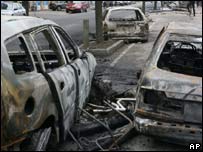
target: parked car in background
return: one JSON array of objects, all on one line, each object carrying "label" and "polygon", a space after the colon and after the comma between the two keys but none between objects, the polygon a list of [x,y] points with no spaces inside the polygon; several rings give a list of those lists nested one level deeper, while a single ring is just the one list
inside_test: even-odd
[{"label": "parked car in background", "polygon": [[178,23],[172,22],[167,27],[163,28],[154,44],[152,51],[143,70],[139,79],[138,86],[136,92],[136,107],[135,112],[136,116],[135,122],[137,131],[147,135],[153,136],[157,138],[165,141],[188,146],[192,143],[197,143],[202,145],[202,25],[183,23]]},{"label": "parked car in background", "polygon": [[189,2],[187,1],[178,1],[180,9],[181,8],[187,8],[187,6]]},{"label": "parked car in background", "polygon": [[82,109],[89,95],[96,64],[96,60],[92,54],[87,52],[82,52],[76,44],[66,32],[58,25],[52,21],[31,17],[7,16],[1,16],[1,150],[10,150],[17,149],[29,151],[41,151],[45,150],[48,144],[53,145],[53,143],[65,140],[70,128],[76,120],[78,120],[80,113],[80,109]]},{"label": "parked car in background", "polygon": [[72,12],[87,12],[88,8],[89,8],[89,4],[85,1],[74,1],[72,2],[68,2],[66,6],[66,11],[67,13]]},{"label": "parked car in background", "polygon": [[103,26],[104,36],[107,40],[107,38],[118,39],[126,39],[131,40],[129,39],[144,41],[142,42],[148,41],[149,27],[148,23],[149,21],[148,20],[140,9],[138,8],[127,6],[123,6],[125,7],[121,7],[107,8],[104,13],[103,20]]},{"label": "parked car in background", "polygon": [[2,3],[1,1],[1,15],[6,15],[15,16],[19,16],[26,15],[26,11],[23,6],[19,3],[16,3],[3,1]]},{"label": "parked car in background", "polygon": [[52,11],[58,10],[56,11],[61,11],[62,9],[66,9],[67,2],[63,1],[57,1],[55,2],[51,2],[49,5],[49,9],[54,10]]}]

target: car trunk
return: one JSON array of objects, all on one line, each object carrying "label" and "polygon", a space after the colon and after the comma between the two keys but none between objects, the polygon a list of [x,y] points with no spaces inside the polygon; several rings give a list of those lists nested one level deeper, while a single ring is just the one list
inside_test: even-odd
[{"label": "car trunk", "polygon": [[109,33],[112,33],[113,35],[113,33],[120,36],[135,36],[135,34],[140,34],[144,32],[141,26],[139,25],[143,25],[144,27],[144,21],[127,21],[123,20],[125,21],[115,21],[110,23],[112,24],[114,28],[109,27],[111,28],[109,28]]},{"label": "car trunk", "polygon": [[[167,117],[172,120],[173,119],[177,119],[178,121],[190,123],[195,123],[202,124],[202,77],[197,77],[191,76],[170,72],[159,69],[154,69],[146,74],[146,76],[143,81],[141,88],[145,90],[143,94],[143,102],[147,105],[152,107],[151,110],[155,113],[157,113]],[[143,108],[140,104],[141,110]]]}]

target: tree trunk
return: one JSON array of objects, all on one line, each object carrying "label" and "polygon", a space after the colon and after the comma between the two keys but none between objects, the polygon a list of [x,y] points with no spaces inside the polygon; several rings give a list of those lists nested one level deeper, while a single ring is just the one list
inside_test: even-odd
[{"label": "tree trunk", "polygon": [[25,9],[26,11],[26,15],[29,16],[29,1],[22,1],[22,5]]},{"label": "tree trunk", "polygon": [[157,1],[154,1],[154,10],[157,10]]},{"label": "tree trunk", "polygon": [[145,15],[145,1],[143,1],[142,4],[142,11]]},{"label": "tree trunk", "polygon": [[98,43],[102,43],[103,41],[103,35],[102,20],[102,1],[95,1],[95,11],[96,15],[95,13],[96,21],[96,42]]}]

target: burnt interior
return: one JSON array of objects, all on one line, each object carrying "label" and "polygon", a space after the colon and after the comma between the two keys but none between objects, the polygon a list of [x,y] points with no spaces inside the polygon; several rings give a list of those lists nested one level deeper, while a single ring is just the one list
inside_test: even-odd
[{"label": "burnt interior", "polygon": [[163,51],[159,59],[158,64],[157,66],[162,69],[167,70],[173,72],[184,74],[201,77],[202,75],[202,45],[201,43],[193,42],[173,41],[168,41],[165,46]]},{"label": "burnt interior", "polygon": [[31,58],[29,54],[28,49],[22,37],[17,37],[6,44],[6,47],[8,52],[9,58],[11,62],[13,69],[16,74],[22,74],[26,72],[31,72],[35,69],[34,68]]},{"label": "burnt interior", "polygon": [[142,21],[144,20],[142,15],[141,14],[138,10],[126,9],[118,9],[120,10],[115,10],[111,11],[111,13],[109,17],[109,21]]}]

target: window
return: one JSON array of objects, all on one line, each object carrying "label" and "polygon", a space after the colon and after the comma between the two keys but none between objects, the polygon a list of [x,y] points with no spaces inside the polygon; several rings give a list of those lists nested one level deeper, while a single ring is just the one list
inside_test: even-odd
[{"label": "window", "polygon": [[65,52],[66,52],[68,56],[71,61],[75,60],[77,57],[75,50],[71,44],[70,45],[70,41],[66,33],[60,29],[59,28],[55,28],[55,29],[61,40],[65,48]]},{"label": "window", "polygon": [[34,39],[37,45],[38,49],[40,52],[42,60],[43,60],[46,71],[49,72],[60,66],[64,65],[65,62],[62,55],[60,50],[56,42],[52,36],[49,32],[48,30],[44,30],[34,35]]},{"label": "window", "polygon": [[159,59],[158,64],[157,66],[162,69],[173,72],[191,75],[194,76],[202,76],[202,43],[198,42],[194,42],[178,41],[173,41],[171,40],[167,42]]},{"label": "window", "polygon": [[109,17],[109,21],[142,21],[143,19],[139,11],[135,10],[125,9],[121,9],[123,10],[115,10],[111,11],[111,13]]},{"label": "window", "polygon": [[14,2],[13,7],[14,11],[16,9],[18,9],[18,5],[15,3]]},{"label": "window", "polygon": [[20,4],[18,4],[18,9],[22,9],[22,5]]},{"label": "window", "polygon": [[35,69],[34,68],[31,58],[29,54],[28,49],[22,37],[17,37],[6,44],[6,46],[10,60],[12,64],[14,71],[17,74],[22,74],[26,72],[31,72]]},{"label": "window", "polygon": [[6,3],[1,3],[1,10],[12,10],[13,6],[12,4]]},{"label": "window", "polygon": [[32,56],[34,61],[35,67],[36,65],[37,72],[42,73],[43,72],[41,67],[40,66],[37,56],[37,54],[35,53],[37,53],[33,46],[31,39],[29,34],[31,33],[24,33],[24,36],[26,41],[31,53],[32,53]]}]

